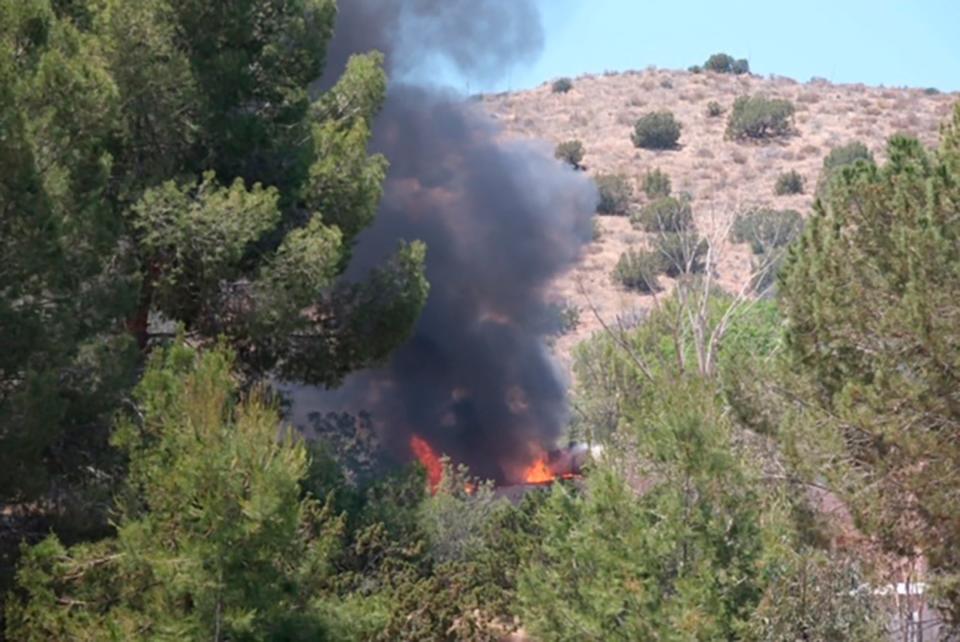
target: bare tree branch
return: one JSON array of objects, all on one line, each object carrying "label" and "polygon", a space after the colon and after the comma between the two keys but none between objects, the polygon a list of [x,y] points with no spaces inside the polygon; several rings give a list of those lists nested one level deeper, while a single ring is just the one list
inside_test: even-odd
[{"label": "bare tree branch", "polygon": [[604,330],[611,338],[628,356],[633,361],[648,380],[653,381],[654,379],[652,371],[649,366],[632,348],[627,341],[623,338],[623,333],[619,334],[613,331],[600,314],[592,300],[587,292],[579,275],[575,279],[577,284],[578,290],[585,299],[591,311]]}]

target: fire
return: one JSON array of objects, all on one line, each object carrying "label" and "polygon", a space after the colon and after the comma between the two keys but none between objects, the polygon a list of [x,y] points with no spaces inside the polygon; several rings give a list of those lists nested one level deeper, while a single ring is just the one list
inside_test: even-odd
[{"label": "fire", "polygon": [[418,436],[414,435],[410,439],[409,445],[414,454],[426,469],[428,483],[431,491],[435,491],[441,481],[443,472],[442,465],[439,458],[427,442]]},{"label": "fire", "polygon": [[[587,452],[585,447],[573,445],[571,447],[552,451],[548,453],[536,447],[533,451],[539,453],[535,460],[523,469],[520,478],[513,477],[515,483],[530,485],[547,485],[560,480],[576,480],[582,478],[581,466],[582,455]],[[409,442],[410,450],[426,469],[428,486],[431,493],[437,492],[443,479],[444,472],[441,459],[427,441],[417,435],[411,435]],[[469,478],[463,481],[463,492],[467,495],[474,495],[480,487],[475,479]]]},{"label": "fire", "polygon": [[540,457],[524,471],[524,482],[531,484],[539,484],[548,483],[554,481],[555,475],[547,464],[545,458]]}]

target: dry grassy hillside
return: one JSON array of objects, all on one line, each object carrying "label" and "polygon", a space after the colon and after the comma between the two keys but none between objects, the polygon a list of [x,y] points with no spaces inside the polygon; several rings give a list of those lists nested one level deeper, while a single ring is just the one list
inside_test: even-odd
[{"label": "dry grassy hillside", "polygon": [[[670,175],[674,192],[689,192],[693,197],[694,214],[699,228],[753,207],[793,208],[806,215],[812,206],[812,195],[823,160],[832,148],[860,139],[882,160],[886,138],[895,133],[909,133],[931,147],[937,141],[940,123],[947,118],[958,95],[928,93],[921,89],[902,89],[832,84],[822,80],[803,83],[780,77],[739,76],[650,69],[646,71],[576,78],[569,94],[553,94],[549,82],[531,91],[484,96],[483,104],[511,135],[546,140],[552,144],[579,138],[587,149],[583,163],[589,173],[623,173],[634,180],[639,205],[643,199],[640,181],[647,171],[658,167]],[[590,245],[579,265],[558,282],[558,296],[582,308],[580,328],[561,339],[557,347],[564,358],[574,344],[600,327],[582,291],[587,293],[602,317],[611,321],[651,305],[654,297],[627,291],[613,283],[610,275],[620,254],[631,245],[644,243],[644,234],[633,229],[626,217],[602,216],[602,237]],[[768,97],[789,99],[796,106],[796,135],[764,144],[725,141],[726,116],[736,96],[759,93]],[[645,113],[665,109],[672,111],[683,127],[678,150],[652,151],[635,148],[630,138],[635,121]],[[729,288],[739,287],[748,276],[749,256],[745,247],[723,247],[718,272],[719,282]],[[805,194],[776,196],[773,187],[779,174],[794,169],[806,179]],[[707,117],[707,103],[717,100],[727,111],[722,117]]]}]

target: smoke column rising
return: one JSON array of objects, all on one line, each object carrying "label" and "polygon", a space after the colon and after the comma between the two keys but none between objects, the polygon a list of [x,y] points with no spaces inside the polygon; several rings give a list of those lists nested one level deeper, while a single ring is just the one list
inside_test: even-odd
[{"label": "smoke column rising", "polygon": [[[551,448],[564,426],[567,413],[565,383],[545,347],[545,338],[556,329],[557,315],[548,298],[548,285],[574,262],[591,233],[590,217],[596,200],[591,181],[557,162],[545,145],[509,139],[477,105],[440,89],[408,84],[392,84],[374,132],[373,149],[386,155],[391,164],[377,221],[359,237],[350,273],[361,273],[390,254],[399,239],[426,241],[430,296],[412,337],[383,368],[353,374],[339,391],[301,390],[294,397],[296,416],[309,411],[371,411],[387,446],[402,457],[409,456],[409,437],[419,435],[435,449],[469,465],[473,473],[500,481],[513,481],[541,448]],[[350,54],[377,48],[385,53],[391,77],[417,78],[431,62],[445,61],[465,76],[489,81],[515,61],[532,59],[543,43],[536,7],[529,0],[354,0],[343,3],[329,57],[327,78],[336,78]]]}]

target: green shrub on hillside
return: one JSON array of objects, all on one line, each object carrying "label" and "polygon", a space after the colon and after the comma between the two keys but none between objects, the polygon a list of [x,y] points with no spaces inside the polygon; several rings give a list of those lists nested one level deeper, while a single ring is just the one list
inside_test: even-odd
[{"label": "green shrub on hillside", "polygon": [[658,150],[671,149],[676,147],[681,131],[681,125],[676,121],[672,112],[665,110],[664,111],[652,112],[645,115],[636,122],[632,139],[635,146],[639,148]]},{"label": "green shrub on hillside", "polygon": [[725,111],[721,104],[716,101],[710,101],[707,105],[707,116],[713,118],[721,116]]},{"label": "green shrub on hillside", "polygon": [[659,283],[658,276],[663,270],[663,259],[657,251],[629,249],[620,256],[613,272],[613,280],[627,288],[650,293],[656,292],[662,289]]},{"label": "green shrub on hillside", "polygon": [[612,275],[614,280],[628,288],[648,292],[655,292],[661,289],[658,279],[659,274],[675,278],[681,275],[702,273],[705,268],[704,259],[708,249],[708,243],[693,230],[688,228],[677,231],[660,231],[652,241],[652,247],[648,250],[639,250],[629,249],[621,255]]},{"label": "green shrub on hillside", "polygon": [[839,147],[833,148],[823,161],[823,170],[832,170],[844,166],[852,165],[861,160],[871,163],[875,162],[874,158],[872,154],[865,144],[859,141],[855,141]]},{"label": "green shrub on hillside", "polygon": [[708,250],[708,243],[696,231],[690,230],[661,233],[655,239],[655,249],[659,256],[664,275],[675,277],[685,274],[694,274],[703,272],[705,268],[704,259]]},{"label": "green shrub on hillside", "polygon": [[720,73],[729,73],[731,70],[735,59],[727,53],[715,53],[710,56],[704,64],[703,66],[705,70]]},{"label": "green shrub on hillside", "polygon": [[795,108],[789,100],[781,99],[771,99],[760,96],[740,96],[734,103],[727,127],[727,136],[732,139],[760,139],[788,135],[791,131]]},{"label": "green shrub on hillside", "polygon": [[564,161],[576,169],[579,169],[585,152],[582,142],[578,140],[569,140],[561,143],[555,148],[555,158]]},{"label": "green shrub on hillside", "polygon": [[865,144],[859,141],[854,141],[845,145],[833,148],[824,159],[816,190],[817,198],[824,198],[831,182],[839,173],[842,168],[856,165],[859,161],[872,165],[876,163],[872,154]]},{"label": "green shrub on hillside", "polygon": [[753,276],[752,287],[756,292],[767,295],[772,294],[776,285],[778,274],[787,254],[786,247],[801,235],[804,223],[800,214],[794,210],[777,210],[762,208],[738,215],[731,230],[730,240],[735,243],[749,243],[754,256],[750,263]]},{"label": "green shrub on hillside", "polygon": [[750,243],[753,254],[761,254],[777,248],[786,246],[799,236],[803,228],[803,218],[796,210],[778,210],[763,208],[738,215],[731,230],[730,239],[735,243]]},{"label": "green shrub on hillside", "polygon": [[725,53],[717,53],[710,56],[703,66],[704,70],[720,73],[734,74],[739,75],[749,73],[749,62],[745,59],[736,59]]},{"label": "green shrub on hillside", "polygon": [[591,218],[591,237],[593,242],[599,241],[603,236],[603,229],[601,224],[599,220],[595,217]]},{"label": "green shrub on hillside", "polygon": [[597,213],[615,215],[626,215],[633,196],[633,189],[626,177],[620,174],[600,174],[594,179],[598,191],[599,199],[596,209]]},{"label": "green shrub on hillside", "polygon": [[556,334],[561,335],[568,334],[577,330],[581,323],[581,315],[582,311],[580,307],[570,300],[566,300],[553,306],[556,316],[557,323]]},{"label": "green shrub on hillside", "polygon": [[649,233],[656,232],[679,232],[691,229],[693,225],[692,209],[689,196],[683,194],[680,198],[668,197],[662,197],[649,203],[631,218],[631,223]]},{"label": "green shrub on hillside", "polygon": [[552,89],[553,93],[557,93],[564,94],[572,90],[573,86],[571,79],[566,77],[563,77],[556,80],[552,84]]},{"label": "green shrub on hillside", "polygon": [[731,68],[731,72],[736,75],[750,74],[749,62],[745,59],[737,59],[733,64]]},{"label": "green shrub on hillside", "polygon": [[751,262],[751,272],[753,275],[751,286],[755,292],[764,296],[771,296],[775,295],[779,273],[786,259],[786,251],[780,251],[770,255],[763,254],[759,255],[755,255]]},{"label": "green shrub on hillside", "polygon": [[802,176],[795,169],[787,172],[780,174],[777,179],[774,190],[776,195],[783,195],[802,194],[804,191],[805,182]]},{"label": "green shrub on hillside", "polygon": [[671,181],[668,175],[658,168],[646,173],[644,177],[642,187],[644,192],[649,199],[655,199],[669,196],[671,193]]}]

